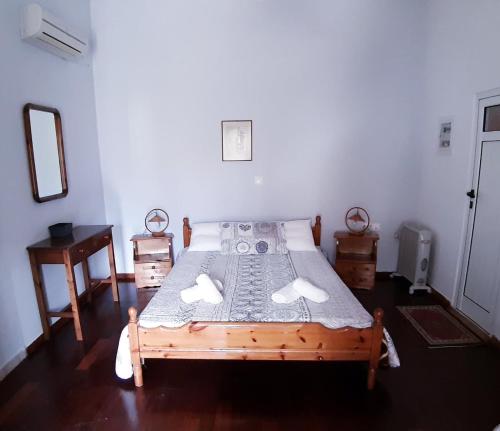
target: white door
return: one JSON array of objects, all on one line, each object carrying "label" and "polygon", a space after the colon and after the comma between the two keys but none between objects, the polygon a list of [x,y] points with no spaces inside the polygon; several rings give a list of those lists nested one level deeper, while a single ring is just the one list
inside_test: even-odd
[{"label": "white door", "polygon": [[468,235],[467,239],[462,293],[458,308],[487,331],[492,332],[496,310],[497,298],[500,291],[500,96],[481,99],[479,103],[474,177],[472,189],[467,193],[470,200],[470,213]]}]

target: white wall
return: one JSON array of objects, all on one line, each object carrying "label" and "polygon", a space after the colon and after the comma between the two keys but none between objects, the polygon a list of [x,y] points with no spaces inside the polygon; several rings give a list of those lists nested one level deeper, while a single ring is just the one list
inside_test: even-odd
[{"label": "white wall", "polygon": [[[359,1],[240,0],[198,1],[91,1],[92,24],[96,40],[94,67],[99,138],[107,219],[118,226],[117,257],[119,271],[133,272],[130,236],[143,230],[143,218],[149,209],[160,206],[169,212],[177,250],[182,243],[181,230],[182,217],[188,215],[194,222],[222,219],[311,217],[318,213],[323,216],[323,243],[331,256],[334,229],[342,229],[345,210],[354,204],[368,208],[374,220],[382,225],[378,270],[394,270],[397,246],[393,234],[400,222],[414,213],[417,173],[414,121],[420,89],[422,4],[411,0]],[[254,162],[221,162],[220,120],[253,119]],[[264,186],[254,186],[255,175],[264,176]]]},{"label": "white wall", "polygon": [[[433,0],[427,2],[428,8],[425,31],[426,37],[424,111],[418,132],[419,148],[422,158],[421,181],[418,209],[419,219],[434,231],[435,238],[431,285],[449,299],[453,301],[459,283],[460,255],[463,248],[468,201],[464,193],[471,187],[475,126],[474,121],[475,94],[500,86],[500,59],[499,52],[500,30],[500,2],[496,0],[480,0],[472,2],[467,0]],[[442,118],[453,118],[452,145],[450,151],[438,151],[439,124]],[[500,321],[495,334],[500,337]]]},{"label": "white wall", "polygon": [[[71,221],[75,224],[103,224],[105,219],[99,156],[97,145],[94,97],[92,71],[89,60],[80,64],[65,61],[21,41],[19,27],[21,6],[29,2],[18,0],[0,1],[0,50],[2,57],[0,63],[0,128],[2,135],[0,165],[0,209],[1,213],[0,234],[0,314],[2,322],[0,326],[0,377],[22,357],[25,346],[29,345],[42,331],[36,302],[26,246],[48,236],[47,226],[60,221]],[[69,187],[69,193],[66,198],[41,204],[33,201],[30,183],[22,114],[23,105],[28,102],[56,107],[61,112]],[[37,0],[57,16],[85,31],[89,31],[90,23],[89,5],[87,1],[71,0]],[[57,308],[69,303],[64,273],[61,266],[44,266],[50,307]],[[94,259],[91,269],[100,271],[101,263]]]}]

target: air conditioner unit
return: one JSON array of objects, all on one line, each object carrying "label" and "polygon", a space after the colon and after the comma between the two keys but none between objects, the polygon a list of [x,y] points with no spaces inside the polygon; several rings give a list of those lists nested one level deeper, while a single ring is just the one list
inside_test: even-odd
[{"label": "air conditioner unit", "polygon": [[26,6],[23,11],[22,17],[21,34],[23,40],[48,51],[65,59],[77,58],[85,55],[88,49],[88,41],[86,37],[75,30],[70,28],[65,24],[42,8],[40,5],[34,3]]},{"label": "air conditioner unit", "polygon": [[397,272],[392,274],[391,277],[398,276],[403,276],[413,283],[410,287],[409,293],[413,294],[415,290],[423,289],[430,293],[432,289],[426,284],[429,265],[429,257],[431,246],[432,235],[430,231],[415,223],[405,222],[401,226],[396,236],[399,240],[399,251]]}]

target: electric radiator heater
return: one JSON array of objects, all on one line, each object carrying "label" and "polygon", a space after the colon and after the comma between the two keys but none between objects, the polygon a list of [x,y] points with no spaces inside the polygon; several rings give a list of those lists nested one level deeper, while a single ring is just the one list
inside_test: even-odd
[{"label": "electric radiator heater", "polygon": [[431,289],[427,284],[427,277],[432,236],[431,232],[415,223],[405,222],[401,226],[397,234],[399,242],[399,251],[397,272],[392,274],[392,276],[402,276],[408,279],[412,284],[409,290],[410,294],[413,294],[415,290],[425,290],[430,293]]}]

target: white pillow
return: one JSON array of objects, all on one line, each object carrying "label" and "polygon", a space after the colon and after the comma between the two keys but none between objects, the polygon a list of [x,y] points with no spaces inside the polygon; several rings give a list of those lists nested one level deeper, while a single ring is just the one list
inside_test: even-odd
[{"label": "white pillow", "polygon": [[204,235],[216,235],[216,236],[220,235],[221,230],[218,222],[213,222],[215,223],[197,223],[192,225],[192,238],[193,236]]},{"label": "white pillow", "polygon": [[220,235],[196,235],[191,237],[190,245],[188,251],[221,251],[221,240]]},{"label": "white pillow", "polygon": [[312,233],[311,224],[310,220],[295,220],[293,221],[285,222],[284,225],[286,244],[287,249],[291,251],[317,251]]},{"label": "white pillow", "polygon": [[284,223],[285,232],[292,233],[299,233],[301,232],[306,233],[308,228],[311,233],[311,222],[310,218],[305,220],[296,220],[288,221]]}]

